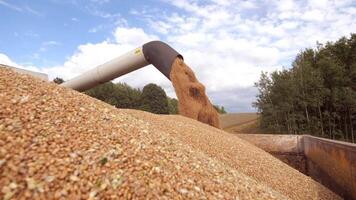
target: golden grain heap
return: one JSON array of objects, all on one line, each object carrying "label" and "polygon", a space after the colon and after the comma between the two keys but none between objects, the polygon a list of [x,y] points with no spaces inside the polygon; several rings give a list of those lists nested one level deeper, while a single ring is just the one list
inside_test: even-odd
[{"label": "golden grain heap", "polygon": [[161,116],[133,110],[120,110],[78,92],[16,73],[8,69],[0,68],[0,198],[5,199],[207,199],[340,199],[336,195],[314,181],[276,159],[269,154],[230,134],[193,120],[179,116]]}]

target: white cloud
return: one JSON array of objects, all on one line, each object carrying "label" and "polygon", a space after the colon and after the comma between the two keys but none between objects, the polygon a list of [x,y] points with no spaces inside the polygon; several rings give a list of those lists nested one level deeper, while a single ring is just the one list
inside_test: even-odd
[{"label": "white cloud", "polygon": [[[49,74],[50,78],[58,76],[68,79],[78,75],[83,72],[108,61],[127,52],[140,45],[151,40],[158,39],[157,36],[145,34],[143,30],[138,28],[125,28],[119,27],[113,34],[115,38],[115,41],[106,40],[102,42],[93,44],[94,43],[89,43],[81,45],[78,47],[77,51],[64,62],[63,65],[44,68],[38,70]],[[4,54],[0,54],[0,63],[22,68],[26,68],[26,67],[13,61],[7,56]],[[60,45],[60,43],[55,41],[47,41],[42,43],[42,47],[44,47],[56,45]]]},{"label": "white cloud", "polygon": [[[126,40],[111,41],[107,40],[100,43],[89,43],[79,46],[76,52],[70,57],[66,61],[63,65],[43,69],[45,72],[50,74],[50,77],[60,76],[68,80],[68,79],[80,74],[81,73],[106,62],[131,50],[137,46],[136,43],[138,42],[126,38]],[[129,31],[128,29],[124,31]],[[120,35],[120,33],[116,33]]]},{"label": "white cloud", "polygon": [[4,6],[18,12],[26,12],[30,14],[32,14],[39,17],[40,17],[44,15],[40,12],[34,9],[27,5],[21,6],[21,7],[12,3],[8,3],[10,2],[4,0],[0,0],[0,5]]},{"label": "white cloud", "polygon": [[164,35],[164,39],[183,54],[187,63],[194,69],[198,77],[207,87],[207,92],[213,95],[213,100],[220,104],[225,104],[233,109],[232,102],[217,97],[216,93],[226,94],[224,92],[229,91],[232,99],[244,99],[244,105],[250,106],[255,90],[251,90],[249,98],[243,98],[237,91],[246,91],[241,88],[252,88],[253,83],[258,80],[261,71],[270,71],[280,69],[288,59],[290,63],[297,53],[305,48],[315,47],[316,41],[323,42],[335,40],[352,32],[356,32],[356,18],[355,5],[352,5],[352,1],[295,1],[289,0],[277,1],[236,1],[214,0],[210,1],[182,0],[175,0],[171,1],[165,1],[186,12],[156,15],[145,12],[146,19],[153,28]]},{"label": "white cloud", "polygon": [[129,28],[119,27],[115,30],[114,34],[116,41],[119,44],[124,44],[136,46],[142,45],[142,44],[151,40],[156,40],[159,38],[158,37],[154,35],[150,35],[144,32],[144,30],[140,28]]},{"label": "white cloud", "polygon": [[61,45],[61,43],[57,41],[51,40],[50,41],[46,41],[42,43],[42,45],[47,46],[54,46]]},{"label": "white cloud", "polygon": [[21,12],[23,11],[23,9],[13,4],[7,2],[3,0],[0,0],[0,5],[2,5],[16,11]]},{"label": "white cloud", "polygon": [[[187,64],[191,66],[200,80],[206,85],[207,91],[211,96],[214,103],[223,105],[232,111],[245,111],[252,110],[250,105],[256,93],[252,86],[258,79],[261,71],[272,71],[290,62],[301,49],[315,46],[316,41],[323,42],[335,40],[352,32],[356,32],[356,9],[352,0],[339,1],[317,0],[294,1],[290,0],[253,0],[249,1],[221,0],[202,1],[192,0],[161,0],[177,8],[171,12],[161,11],[157,16],[157,10],[146,8],[141,11],[137,9],[131,10],[131,14],[146,22],[149,28],[135,27],[128,27],[129,23],[118,14],[100,12],[94,9],[93,14],[105,18],[124,19],[112,33],[112,38],[98,43],[88,43],[79,46],[76,52],[65,61],[62,65],[41,69],[44,73],[49,73],[50,77],[60,76],[66,79],[70,78],[107,61],[151,40],[160,39],[169,43],[183,55]],[[119,81],[124,81],[136,87],[141,87],[150,82],[158,83],[165,88],[169,95],[175,95],[169,81],[153,67],[149,66],[119,78]],[[12,60],[0,54],[0,61],[8,62]]]},{"label": "white cloud", "polygon": [[302,19],[306,21],[315,21],[320,22],[324,20],[324,13],[323,13],[319,10],[310,10],[306,12],[302,15],[301,19]]},{"label": "white cloud", "polygon": [[297,6],[296,2],[292,0],[278,0],[280,1],[275,1],[275,2],[277,6],[277,10],[280,11],[284,12],[285,11],[295,10]]},{"label": "white cloud", "polygon": [[[17,67],[27,69],[32,69],[35,71],[39,71],[48,74],[50,79],[57,77],[61,77],[67,80],[88,70],[106,62],[131,50],[147,42],[159,39],[158,36],[146,34],[141,28],[128,28],[118,27],[113,34],[115,41],[110,41],[109,39],[99,43],[89,43],[82,45],[80,45],[75,53],[65,61],[63,65],[55,66],[39,69],[35,69],[31,67],[17,64],[9,59],[5,54],[0,54],[0,63],[6,64]],[[174,97],[174,92],[167,78],[162,75],[159,71],[152,66],[149,66],[119,78],[115,81],[123,81],[135,87],[141,87],[151,82],[161,85],[165,88],[168,94]],[[50,45],[58,44],[51,41],[49,41],[43,44]]]},{"label": "white cloud", "polygon": [[56,41],[46,41],[42,43],[40,48],[39,51],[42,52],[46,52],[50,47],[57,46],[61,45],[61,43]]},{"label": "white cloud", "polygon": [[7,55],[3,54],[0,53],[0,64],[3,64],[11,66],[18,67],[19,65],[10,59]]},{"label": "white cloud", "polygon": [[31,14],[35,15],[39,17],[45,16],[44,15],[44,14],[26,5],[25,7],[24,5],[24,10]]},{"label": "white cloud", "polygon": [[103,4],[108,3],[111,1],[109,0],[90,0],[91,2],[96,3]]},{"label": "white cloud", "polygon": [[17,63],[12,60],[6,55],[0,52],[0,64],[2,64],[10,66],[24,69],[33,71],[37,72],[41,72],[41,69],[38,68],[34,66],[30,65],[22,65]]},{"label": "white cloud", "polygon": [[87,32],[92,33],[96,33],[104,29],[106,27],[103,25],[100,25],[96,26],[88,30],[90,31]]}]

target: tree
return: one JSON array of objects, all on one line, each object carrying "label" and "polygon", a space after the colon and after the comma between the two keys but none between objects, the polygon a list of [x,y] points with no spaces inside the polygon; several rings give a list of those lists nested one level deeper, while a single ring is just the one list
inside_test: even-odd
[{"label": "tree", "polygon": [[219,114],[226,114],[227,113],[224,107],[225,106],[221,106],[221,107],[218,105],[213,105],[213,106]]},{"label": "tree", "polygon": [[127,84],[125,83],[117,83],[115,85],[117,96],[117,102],[116,107],[120,108],[124,108],[139,109],[140,105],[141,91],[140,89],[133,88]]},{"label": "tree", "polygon": [[271,95],[273,83],[270,76],[265,72],[262,72],[259,81],[255,83],[255,88],[256,86],[259,92],[257,96],[257,98],[255,102],[253,102],[253,106],[256,107],[261,114],[261,119],[260,123],[261,129],[266,131],[267,132],[277,132],[277,133],[281,132],[279,120],[277,116],[278,112],[278,109],[276,109],[273,101],[272,100]]},{"label": "tree", "polygon": [[106,82],[86,91],[85,90],[85,94],[105,102],[116,107],[118,107],[118,103],[119,97],[118,91],[114,84],[111,82]]},{"label": "tree", "polygon": [[297,134],[311,134],[323,137],[348,141],[355,142],[356,114],[356,34],[351,34],[350,38],[343,37],[335,42],[328,42],[325,44],[318,44],[317,49],[307,49],[299,53],[292,64],[292,66],[289,70],[276,71],[270,74],[262,73],[260,79],[255,85],[258,89],[259,93],[256,100],[253,104],[261,114],[261,118],[260,122],[261,129],[267,132]]},{"label": "tree", "polygon": [[[168,97],[163,89],[157,85],[153,84],[149,84],[144,87],[142,91],[138,88],[134,88],[125,83],[116,83],[108,82],[97,86],[84,92],[86,94],[90,96],[98,99],[105,102],[118,108],[138,109],[154,113],[161,114],[178,114],[178,99]],[[219,113],[226,113],[226,109],[222,106],[214,105]]]},{"label": "tree", "polygon": [[169,114],[168,102],[166,94],[164,90],[159,86],[151,83],[147,85],[143,88],[141,97],[140,101],[141,105],[140,109],[158,114]]},{"label": "tree", "polygon": [[95,87],[84,92],[88,95],[103,101],[114,106],[118,108],[125,108],[138,109],[140,106],[140,100],[141,92],[139,89],[135,89],[131,87],[125,83],[117,83],[115,84],[111,82],[107,82],[107,83],[102,84]]},{"label": "tree", "polygon": [[226,114],[228,112],[226,111],[224,106],[221,106],[220,113],[222,114]]},{"label": "tree", "polygon": [[55,77],[57,78],[53,79],[53,82],[57,84],[60,84],[64,82],[65,81],[61,78],[59,77]]},{"label": "tree", "polygon": [[178,100],[174,98],[166,97],[168,98],[168,102],[169,114],[178,114]]}]

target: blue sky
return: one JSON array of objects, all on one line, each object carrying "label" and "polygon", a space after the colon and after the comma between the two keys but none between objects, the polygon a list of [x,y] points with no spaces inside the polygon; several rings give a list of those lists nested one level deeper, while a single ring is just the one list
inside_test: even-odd
[{"label": "blue sky", "polygon": [[[0,0],[0,12],[1,14],[0,23],[6,27],[0,30],[0,36],[7,39],[0,40],[1,50],[18,62],[25,64],[31,64],[40,67],[44,67],[53,65],[63,63],[67,57],[74,53],[77,47],[81,44],[89,42],[96,43],[104,40],[109,37],[116,26],[120,25],[122,19],[132,22],[131,25],[145,27],[145,23],[136,16],[129,13],[135,8],[143,9],[146,5],[141,5],[142,1],[113,1],[109,3],[98,1],[80,1],[66,0],[62,1],[58,0],[19,1],[8,1]],[[158,1],[144,1],[149,5],[153,3],[157,6],[162,7],[168,7]]]},{"label": "blue sky", "polygon": [[[296,54],[306,48],[315,48],[316,41],[323,42],[335,40],[356,31],[356,2],[351,0],[330,1],[326,0],[302,0],[298,1],[288,0],[254,0],[248,1],[226,0],[150,0],[143,1],[131,0],[39,0],[35,1],[25,0],[0,0],[0,59],[1,63],[46,73],[52,78],[57,76],[69,79],[151,40],[159,39],[168,43],[183,54],[188,65],[192,67],[198,77],[206,86],[208,94],[214,103],[223,105],[231,112],[249,112],[254,111],[251,105],[257,92],[253,85],[258,79],[261,71],[271,71],[289,67]],[[135,87],[142,87],[148,83],[153,82],[162,86],[170,96],[175,96],[174,91],[169,81],[151,66],[119,78],[114,81],[124,81]]]}]

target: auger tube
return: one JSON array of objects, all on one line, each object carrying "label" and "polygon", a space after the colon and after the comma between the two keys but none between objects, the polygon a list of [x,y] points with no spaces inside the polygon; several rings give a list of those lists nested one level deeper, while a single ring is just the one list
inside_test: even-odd
[{"label": "auger tube", "polygon": [[84,91],[111,80],[141,68],[150,64],[154,65],[155,67],[169,79],[170,79],[169,75],[171,70],[171,67],[176,57],[184,58],[178,52],[171,47],[165,43],[160,41],[151,41],[125,54],[99,66],[88,71],[76,77],[61,84],[61,86],[67,87],[79,91]]}]

